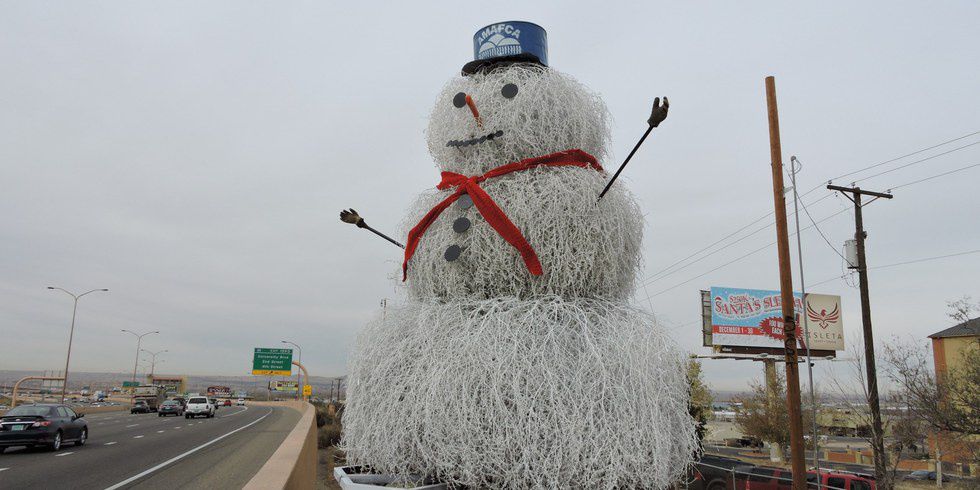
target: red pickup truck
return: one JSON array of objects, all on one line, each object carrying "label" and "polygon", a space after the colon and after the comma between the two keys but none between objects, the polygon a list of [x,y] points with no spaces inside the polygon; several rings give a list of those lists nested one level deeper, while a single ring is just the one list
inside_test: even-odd
[{"label": "red pickup truck", "polygon": [[[745,490],[792,490],[792,474],[790,470],[778,468],[758,467],[752,467],[747,478],[742,475]],[[847,473],[829,472],[820,471],[821,487],[830,490],[877,490],[874,480]],[[816,471],[807,471],[807,489],[818,489]],[[743,488],[741,484],[736,486]]]}]

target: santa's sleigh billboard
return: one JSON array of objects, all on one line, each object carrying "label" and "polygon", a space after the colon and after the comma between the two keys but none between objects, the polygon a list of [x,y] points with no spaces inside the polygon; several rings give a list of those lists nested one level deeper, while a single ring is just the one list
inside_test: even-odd
[{"label": "santa's sleigh billboard", "polygon": [[[779,291],[749,289],[725,287],[711,287],[710,291],[701,291],[704,345],[723,353],[758,354],[763,353],[782,354],[785,337],[783,329],[781,296]],[[840,296],[808,293],[804,299],[802,294],[794,292],[794,308],[797,325],[798,348],[803,349],[809,347],[813,356],[834,356],[836,351],[844,350],[843,329]]]}]

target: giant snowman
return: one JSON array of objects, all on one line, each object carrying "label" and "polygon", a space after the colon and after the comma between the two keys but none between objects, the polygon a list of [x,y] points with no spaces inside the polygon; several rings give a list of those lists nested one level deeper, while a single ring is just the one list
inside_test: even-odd
[{"label": "giant snowman", "polygon": [[474,38],[475,60],[464,66],[463,75],[450,80],[434,104],[427,133],[429,149],[442,175],[436,188],[423,194],[410,214],[402,276],[407,289],[405,304],[389,308],[360,334],[351,356],[342,443],[349,463],[385,473],[427,475],[452,483],[478,488],[663,488],[682,477],[696,450],[693,422],[689,415],[684,355],[653,318],[630,304],[641,262],[642,215],[633,197],[618,181],[601,200],[597,198],[610,177],[601,165],[608,154],[607,112],[600,98],[574,79],[548,67],[544,29],[527,22],[504,22],[481,29]]}]

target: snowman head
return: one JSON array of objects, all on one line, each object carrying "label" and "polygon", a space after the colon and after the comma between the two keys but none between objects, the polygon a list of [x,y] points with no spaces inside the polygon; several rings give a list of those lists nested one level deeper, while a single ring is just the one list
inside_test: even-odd
[{"label": "snowman head", "polygon": [[469,175],[478,175],[498,166],[524,159],[571,149],[581,149],[602,161],[606,151],[606,143],[609,136],[606,108],[598,96],[570,77],[549,68],[529,63],[516,63],[490,68],[452,79],[439,96],[431,115],[427,135],[429,149],[440,170]]}]

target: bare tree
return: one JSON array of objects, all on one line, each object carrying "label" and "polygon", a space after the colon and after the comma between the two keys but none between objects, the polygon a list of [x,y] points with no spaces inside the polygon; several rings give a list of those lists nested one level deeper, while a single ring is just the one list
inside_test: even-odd
[{"label": "bare tree", "polygon": [[885,358],[889,378],[896,384],[907,404],[910,415],[946,438],[951,438],[960,446],[972,452],[974,461],[980,461],[980,446],[971,435],[980,434],[980,348],[973,346],[966,348],[961,354],[963,358],[956,368],[951,368],[943,372],[935,373],[928,355],[928,345],[896,341],[885,348]]},{"label": "bare tree", "polygon": [[[750,384],[750,394],[741,400],[742,404],[735,407],[735,423],[745,434],[769,443],[779,449],[779,454],[785,454],[790,442],[789,423],[789,416],[786,404],[786,385],[784,372],[776,368],[773,375],[766,377],[761,381],[755,381]],[[808,398],[804,402],[801,412],[804,427],[812,427],[814,401]],[[812,441],[807,442],[812,445]]]},{"label": "bare tree", "polygon": [[[847,360],[847,374],[843,377],[831,376],[831,384],[839,397],[838,403],[855,418],[859,426],[868,428],[866,434],[863,438],[875,452],[880,452],[884,465],[883,477],[877,483],[878,488],[884,490],[892,489],[897,478],[897,469],[903,454],[900,450],[897,454],[889,454],[887,446],[875,447],[876,441],[885,439],[875,437],[873,419],[870,409],[868,385],[865,374],[863,350],[863,342],[859,339],[854,342],[853,357]],[[882,417],[882,430],[885,434],[894,429],[892,426],[895,421],[893,416]],[[855,403],[853,399],[854,394],[860,394],[860,403]]]},{"label": "bare tree", "polygon": [[974,311],[980,311],[980,302],[974,303],[973,304],[971,296],[965,295],[957,300],[947,301],[946,303],[949,310],[946,315],[957,323],[962,323],[970,320]]}]

